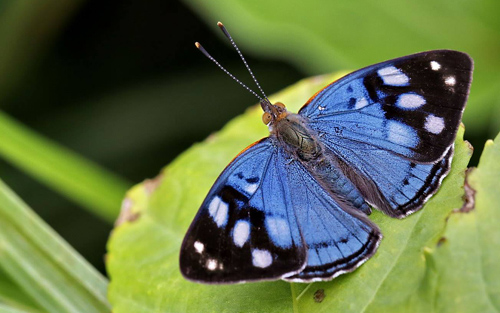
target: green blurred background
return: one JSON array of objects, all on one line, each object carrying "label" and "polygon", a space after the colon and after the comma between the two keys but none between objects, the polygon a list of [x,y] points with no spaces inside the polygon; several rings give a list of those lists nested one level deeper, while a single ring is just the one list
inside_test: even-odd
[{"label": "green blurred background", "polygon": [[[193,43],[198,41],[236,76],[254,87],[238,57],[215,25],[218,20],[224,22],[243,51],[267,94],[271,94],[304,77],[336,71],[352,70],[391,58],[432,49],[456,49],[469,53],[475,60],[474,80],[469,103],[465,114],[466,138],[476,147],[472,165],[476,164],[485,140],[494,136],[500,128],[500,26],[498,1],[356,1],[204,1],[200,0],[168,1],[155,0],[89,1],[48,0],[36,2],[25,0],[0,0],[0,103],[2,111],[29,129],[77,153],[117,175],[123,186],[130,186],[157,175],[162,167],[195,142],[201,141],[257,101],[252,96],[233,82],[195,49]],[[13,159],[0,152],[0,177],[45,220],[99,270],[104,271],[103,257],[111,223],[98,217],[19,167]],[[7,141],[0,140],[0,151]],[[121,204],[116,200],[116,213]]]}]

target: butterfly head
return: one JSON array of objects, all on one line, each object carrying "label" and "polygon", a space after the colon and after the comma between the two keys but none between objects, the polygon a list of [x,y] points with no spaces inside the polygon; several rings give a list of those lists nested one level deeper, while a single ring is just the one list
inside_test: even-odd
[{"label": "butterfly head", "polygon": [[288,115],[288,112],[284,104],[280,102],[276,102],[275,104],[271,104],[267,99],[263,99],[260,103],[262,108],[264,111],[262,118],[263,123],[269,126],[271,126],[278,121],[282,119]]}]

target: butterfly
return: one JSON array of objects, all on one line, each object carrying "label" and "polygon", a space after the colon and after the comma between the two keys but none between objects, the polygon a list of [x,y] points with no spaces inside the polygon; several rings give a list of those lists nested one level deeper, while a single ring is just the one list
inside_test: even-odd
[{"label": "butterfly", "polygon": [[[186,279],[203,283],[233,283],[280,279],[292,282],[306,282],[330,280],[339,275],[356,269],[376,252],[382,237],[381,231],[368,217],[373,207],[392,217],[401,218],[419,210],[436,191],[449,171],[453,152],[453,145],[466,103],[472,78],[473,61],[466,53],[448,50],[434,50],[397,58],[360,69],[330,84],[311,97],[297,114],[288,112],[282,103],[270,103],[265,94],[259,103],[264,111],[263,119],[271,134],[247,147],[224,169],[208,193],[186,234],[180,250],[180,271]],[[242,56],[226,29],[220,24],[221,28]],[[197,47],[225,71],[198,43]]]}]

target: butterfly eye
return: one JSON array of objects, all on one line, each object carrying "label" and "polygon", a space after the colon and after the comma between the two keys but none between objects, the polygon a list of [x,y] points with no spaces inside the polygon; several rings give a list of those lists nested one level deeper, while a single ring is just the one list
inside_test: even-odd
[{"label": "butterfly eye", "polygon": [[263,123],[267,125],[268,124],[271,122],[272,118],[271,114],[267,112],[264,112],[263,116],[262,114],[262,119]]},{"label": "butterfly eye", "polygon": [[274,105],[279,107],[283,109],[285,109],[286,108],[284,104],[280,102],[275,103]]}]

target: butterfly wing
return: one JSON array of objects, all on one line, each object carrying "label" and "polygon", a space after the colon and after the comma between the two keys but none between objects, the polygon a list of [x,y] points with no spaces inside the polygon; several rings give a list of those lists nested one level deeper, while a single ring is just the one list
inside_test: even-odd
[{"label": "butterfly wing", "polygon": [[219,177],[203,202],[185,237],[181,248],[180,261],[180,268],[183,275],[190,280],[207,283],[231,283],[258,280],[278,279],[288,274],[298,272],[303,268],[306,261],[306,251],[296,218],[291,210],[290,191],[283,181],[277,157],[277,150],[268,137],[248,148],[233,160]]},{"label": "butterfly wing", "polygon": [[331,197],[299,162],[291,160],[288,154],[270,138],[266,138],[246,149],[222,173],[207,196],[189,229],[181,247],[180,266],[182,274],[190,280],[207,283],[231,283],[260,280],[285,279],[299,281],[331,278],[341,273],[353,270],[374,253],[381,237],[378,228],[363,215],[351,208],[343,207]]},{"label": "butterfly wing", "polygon": [[473,63],[469,56],[461,52],[445,50],[436,50],[408,56],[373,65],[350,74],[326,87],[309,100],[299,113],[309,119],[309,126],[317,132],[328,150],[348,166],[351,170],[345,173],[356,184],[367,201],[391,216],[402,217],[419,209],[428,198],[435,193],[442,179],[448,172],[453,151],[453,144],[466,102],[472,77]]},{"label": "butterfly wing", "polygon": [[329,280],[343,273],[349,272],[357,268],[375,253],[382,236],[377,226],[369,220],[367,216],[353,207],[348,201],[344,201],[337,195],[327,192],[312,174],[298,160],[288,164],[285,171],[289,187],[293,191],[291,195],[292,204],[299,223],[302,235],[307,246],[307,265],[301,272],[283,279],[296,282],[305,282]]}]

